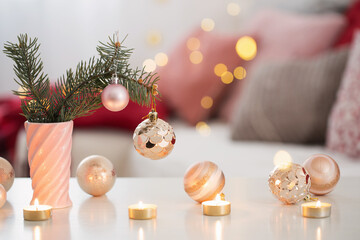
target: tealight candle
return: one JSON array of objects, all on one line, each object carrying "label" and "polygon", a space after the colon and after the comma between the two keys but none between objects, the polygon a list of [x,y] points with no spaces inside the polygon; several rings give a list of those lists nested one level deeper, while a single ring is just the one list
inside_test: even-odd
[{"label": "tealight candle", "polygon": [[218,193],[215,199],[216,200],[206,201],[202,203],[203,213],[204,215],[213,216],[222,216],[230,214],[231,210],[231,203],[227,201],[222,200],[219,194]]},{"label": "tealight candle", "polygon": [[302,214],[304,217],[315,218],[322,218],[329,217],[331,213],[331,204],[329,203],[323,203],[319,201],[315,202],[311,202],[304,203],[301,205],[302,209]]},{"label": "tealight candle", "polygon": [[47,205],[39,205],[39,203],[37,199],[35,199],[34,204],[35,205],[26,206],[28,207],[23,208],[23,215],[25,220],[32,221],[40,221],[49,219],[52,215],[52,207]]},{"label": "tealight candle", "polygon": [[157,214],[157,206],[153,204],[144,204],[140,201],[138,204],[134,204],[129,206],[128,208],[129,216],[130,219],[143,220],[149,219],[156,218]]}]

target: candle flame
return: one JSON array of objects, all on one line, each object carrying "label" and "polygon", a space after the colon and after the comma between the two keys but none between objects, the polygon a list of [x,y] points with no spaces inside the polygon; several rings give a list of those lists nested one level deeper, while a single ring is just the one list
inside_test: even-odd
[{"label": "candle flame", "polygon": [[38,210],[39,202],[37,198],[34,200],[34,204],[37,211]]},{"label": "candle flame", "polygon": [[321,207],[321,203],[319,199],[316,204],[316,207],[319,208]]},{"label": "candle flame", "polygon": [[142,209],[144,208],[144,205],[142,201],[139,201],[138,206],[141,210]]},{"label": "candle flame", "polygon": [[215,198],[215,201],[221,201],[221,197],[220,194],[217,194]]}]

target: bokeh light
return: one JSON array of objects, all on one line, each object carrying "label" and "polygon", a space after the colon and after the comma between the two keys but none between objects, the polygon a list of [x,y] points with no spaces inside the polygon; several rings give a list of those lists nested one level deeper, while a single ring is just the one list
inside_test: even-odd
[{"label": "bokeh light", "polygon": [[147,35],[146,39],[147,43],[151,46],[155,46],[161,44],[162,40],[162,34],[158,31],[157,31],[153,30],[155,31],[150,31]]},{"label": "bokeh light", "polygon": [[236,48],[237,53],[242,59],[247,61],[251,60],[256,56],[257,52],[257,46],[256,42],[253,38],[248,36],[243,36],[245,37],[242,37],[237,41]]},{"label": "bokeh light", "polygon": [[221,76],[221,79],[223,83],[228,84],[229,84],[233,81],[234,77],[232,73],[228,71],[224,72]]},{"label": "bokeh light", "polygon": [[193,50],[191,51],[198,50],[200,47],[200,40],[197,38],[193,37],[188,39],[186,44],[189,50]]},{"label": "bokeh light", "polygon": [[209,125],[208,127],[208,124],[202,121],[201,121],[196,124],[196,129],[199,134],[203,136],[209,136],[211,133],[211,129]]},{"label": "bokeh light", "polygon": [[168,57],[165,53],[161,52],[155,55],[155,63],[159,66],[165,66],[168,62]]},{"label": "bokeh light", "polygon": [[227,68],[225,64],[221,63],[218,64],[214,67],[214,71],[215,75],[219,76],[220,77],[221,77],[223,73],[227,71]]},{"label": "bokeh light", "polygon": [[208,109],[212,107],[213,105],[213,99],[209,96],[204,96],[201,100],[201,105],[204,109]]},{"label": "bokeh light", "polygon": [[240,11],[240,7],[237,3],[231,2],[232,3],[228,3],[227,8],[227,13],[232,16],[236,16],[239,15]]},{"label": "bokeh light", "polygon": [[196,64],[198,64],[202,62],[203,58],[203,56],[201,52],[199,51],[194,51],[190,53],[189,58],[191,62],[191,63]]},{"label": "bokeh light", "polygon": [[290,167],[291,163],[292,163],[292,159],[291,155],[287,152],[283,150],[279,150],[275,155],[273,161],[275,166],[281,169],[285,169],[289,167]]},{"label": "bokeh light", "polygon": [[[20,86],[19,87],[17,90],[18,92],[25,93],[27,90]],[[27,97],[23,96],[17,96],[21,99],[25,99]]]},{"label": "bokeh light", "polygon": [[155,70],[156,68],[156,64],[154,60],[152,59],[146,59],[143,63],[144,71],[149,72],[151,72]]},{"label": "bokeh light", "polygon": [[234,69],[234,76],[235,78],[240,80],[245,78],[246,76],[246,72],[245,68],[244,68],[240,66]]},{"label": "bokeh light", "polygon": [[201,22],[201,27],[203,30],[208,32],[213,30],[215,26],[215,24],[214,20],[213,20],[209,18],[204,18]]}]

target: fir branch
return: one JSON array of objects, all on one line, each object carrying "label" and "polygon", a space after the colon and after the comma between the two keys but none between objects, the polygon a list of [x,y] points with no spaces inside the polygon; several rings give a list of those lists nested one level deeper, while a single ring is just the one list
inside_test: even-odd
[{"label": "fir branch", "polygon": [[43,63],[40,57],[39,50],[40,46],[37,42],[37,38],[31,39],[25,33],[18,36],[18,43],[13,43],[7,42],[4,46],[4,53],[14,61],[14,69],[17,79],[14,79],[25,91],[13,91],[15,95],[22,97],[21,106],[24,116],[31,122],[62,122],[72,120],[79,117],[91,115],[97,109],[101,107],[101,92],[107,85],[111,83],[111,77],[116,69],[119,79],[119,83],[127,88],[131,100],[141,105],[149,106],[156,97],[157,93],[155,86],[159,79],[154,73],[147,73],[143,70],[135,69],[130,68],[128,61],[133,51],[123,46],[124,39],[121,43],[115,42],[115,36],[109,38],[108,43],[102,43],[96,48],[100,58],[94,57],[87,61],[81,61],[74,71],[71,69],[67,70],[65,74],[57,80],[54,87],[50,87],[50,82],[48,76],[43,73]]}]

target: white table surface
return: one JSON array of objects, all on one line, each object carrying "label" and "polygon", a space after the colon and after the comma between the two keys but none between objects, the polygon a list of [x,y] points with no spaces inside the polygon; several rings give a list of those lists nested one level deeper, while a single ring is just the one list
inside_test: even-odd
[{"label": "white table surface", "polygon": [[[288,206],[284,205],[272,196],[268,189],[266,178],[261,179],[252,179],[234,178],[228,179],[224,190],[228,200],[232,202],[232,211],[230,215],[221,217],[202,216],[201,206],[190,199],[183,190],[182,178],[118,178],[113,188],[106,196],[94,198],[82,191],[78,185],[76,179],[71,179],[70,195],[73,202],[73,207],[53,211],[52,220],[37,222],[24,221],[22,211],[23,207],[28,205],[32,195],[31,182],[29,178],[16,178],[13,186],[8,193],[8,201],[0,210],[0,239],[104,239],[206,239],[334,239],[339,240],[360,239],[360,178],[342,178],[334,191],[328,195],[319,198],[323,201],[332,203],[332,214],[330,218],[318,219],[302,218],[300,211],[300,204]],[[139,202],[158,204],[158,215],[156,219],[150,220],[128,220],[128,205]]]}]

